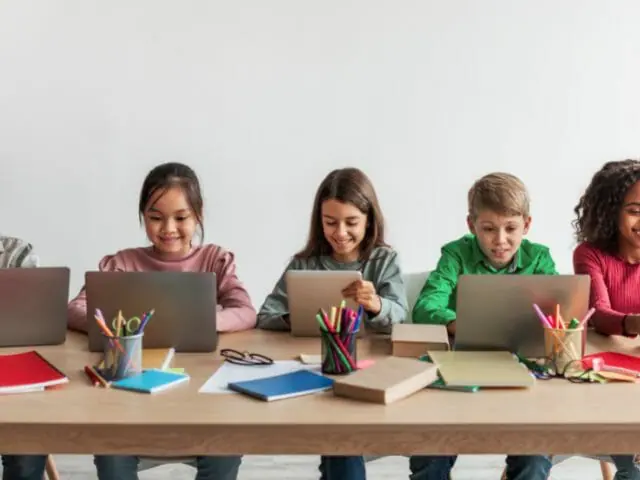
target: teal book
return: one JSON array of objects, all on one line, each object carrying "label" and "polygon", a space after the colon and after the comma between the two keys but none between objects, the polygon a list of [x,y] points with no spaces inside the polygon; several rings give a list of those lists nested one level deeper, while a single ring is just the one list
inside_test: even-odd
[{"label": "teal book", "polygon": [[189,376],[186,374],[154,369],[146,370],[139,374],[120,380],[112,382],[110,387],[120,389],[133,391],[141,393],[147,393],[151,394],[172,388],[189,380]]}]

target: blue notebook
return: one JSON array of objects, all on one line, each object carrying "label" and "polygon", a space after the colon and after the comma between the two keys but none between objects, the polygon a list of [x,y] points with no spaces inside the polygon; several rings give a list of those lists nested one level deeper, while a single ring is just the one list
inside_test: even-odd
[{"label": "blue notebook", "polygon": [[189,376],[185,374],[171,372],[153,369],[143,371],[143,372],[137,375],[120,380],[111,383],[111,387],[143,393],[155,393],[175,386],[189,380]]},{"label": "blue notebook", "polygon": [[252,396],[265,401],[270,401],[294,397],[327,390],[331,388],[334,380],[304,369],[294,372],[260,379],[238,382],[233,382],[228,384],[229,389]]}]

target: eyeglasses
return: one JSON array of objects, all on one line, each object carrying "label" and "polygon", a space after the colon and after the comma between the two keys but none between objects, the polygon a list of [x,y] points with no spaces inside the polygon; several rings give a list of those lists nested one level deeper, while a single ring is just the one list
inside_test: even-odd
[{"label": "eyeglasses", "polygon": [[223,356],[227,362],[238,365],[251,366],[270,365],[274,363],[274,360],[264,355],[256,353],[246,352],[248,351],[242,352],[232,349],[222,349],[219,353]]}]

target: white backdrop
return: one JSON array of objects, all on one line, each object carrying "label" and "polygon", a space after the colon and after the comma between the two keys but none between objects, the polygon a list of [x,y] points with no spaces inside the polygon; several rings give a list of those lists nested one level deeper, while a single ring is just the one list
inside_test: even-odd
[{"label": "white backdrop", "polygon": [[0,231],[33,241],[45,265],[69,265],[72,269],[72,295],[81,285],[85,269],[93,269],[102,256],[122,248],[147,244],[137,221],[137,196],[144,174],[157,163],[176,160],[190,164],[200,174],[205,194],[207,240],[235,251],[240,274],[258,308],[292,254],[305,242],[314,191],[324,175],[337,166],[359,166],[374,180],[388,223],[389,239],[399,251],[407,273],[433,268],[441,245],[465,232],[466,192],[476,177],[493,170],[506,170],[521,176],[532,192],[534,221],[530,239],[549,244],[562,272],[571,271],[573,207],[594,171],[605,161],[637,155],[640,148],[640,1],[540,0],[533,2],[457,0],[262,0],[190,1],[4,0],[0,2]]}]

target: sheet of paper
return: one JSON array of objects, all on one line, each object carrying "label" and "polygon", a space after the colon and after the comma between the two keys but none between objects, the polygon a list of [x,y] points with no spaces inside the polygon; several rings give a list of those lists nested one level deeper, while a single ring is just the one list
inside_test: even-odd
[{"label": "sheet of paper", "polygon": [[305,369],[320,372],[320,365],[307,365],[295,360],[289,360],[285,361],[275,361],[273,365],[248,366],[236,365],[225,361],[221,366],[204,384],[200,389],[198,393],[236,393],[227,388],[228,383],[234,382],[251,380],[289,373],[298,370]]},{"label": "sheet of paper", "polygon": [[305,364],[320,364],[321,362],[321,355],[304,354],[300,354],[299,357],[300,361]]}]

